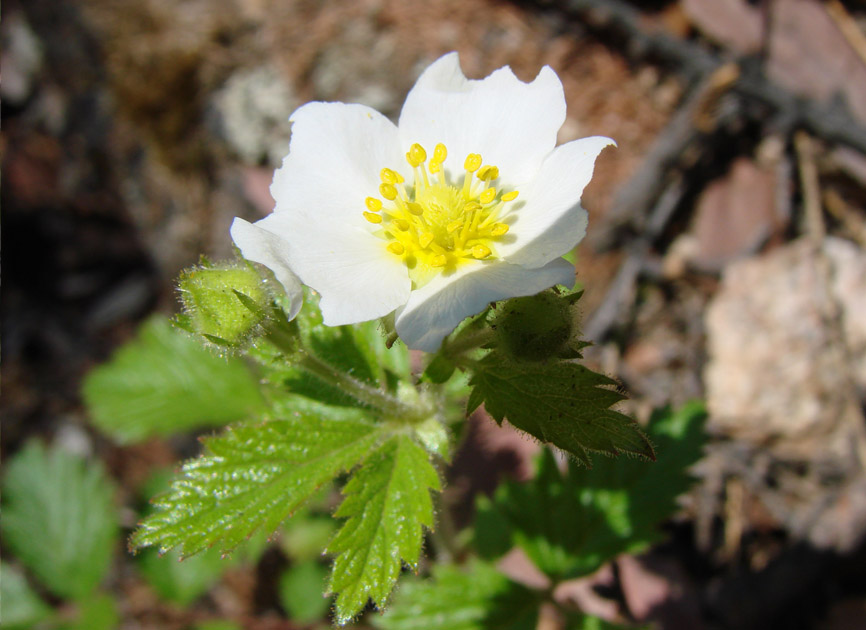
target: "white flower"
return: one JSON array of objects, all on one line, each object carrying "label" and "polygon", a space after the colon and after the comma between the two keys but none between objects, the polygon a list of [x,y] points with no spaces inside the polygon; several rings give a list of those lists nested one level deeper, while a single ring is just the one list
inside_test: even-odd
[{"label": "white flower", "polygon": [[276,173],[270,190],[276,202],[274,213],[254,224],[235,218],[230,234],[246,258],[271,268],[290,295],[295,313],[301,302],[299,281],[318,291],[325,325],[342,325],[374,319],[394,312],[397,333],[409,347],[433,352],[463,318],[478,313],[491,301],[536,293],[555,284],[573,284],[574,267],[561,258],[584,237],[588,216],[579,201],[601,150],[614,141],[603,137],[590,137],[555,147],[557,132],[564,120],[566,108],[562,85],[550,67],[544,67],[532,83],[521,83],[507,66],[480,80],[467,80],[455,52],[434,61],[410,91],[396,126],[378,112],[362,105],[312,102],[294,112],[290,152]]}]

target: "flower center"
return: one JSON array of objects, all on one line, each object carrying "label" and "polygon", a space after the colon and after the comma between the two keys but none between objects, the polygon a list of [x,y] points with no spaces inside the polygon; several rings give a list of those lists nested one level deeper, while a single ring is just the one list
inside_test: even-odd
[{"label": "flower center", "polygon": [[495,244],[507,234],[510,226],[500,221],[504,204],[513,200],[519,195],[517,190],[500,191],[492,184],[500,177],[497,166],[483,165],[481,155],[472,153],[465,158],[462,182],[451,182],[441,166],[448,154],[445,145],[440,143],[435,146],[432,159],[427,164],[427,153],[420,144],[414,143],[405,156],[413,170],[414,182],[409,187],[400,174],[388,167],[381,170],[380,197],[366,197],[364,216],[371,224],[381,226],[374,234],[385,241],[387,250],[406,264],[415,289],[420,288],[440,272],[453,270],[464,263],[497,257]]}]

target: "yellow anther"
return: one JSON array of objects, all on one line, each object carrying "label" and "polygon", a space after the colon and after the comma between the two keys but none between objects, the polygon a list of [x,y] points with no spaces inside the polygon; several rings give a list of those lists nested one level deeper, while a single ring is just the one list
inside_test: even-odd
[{"label": "yellow anther", "polygon": [[477,259],[481,259],[485,258],[491,254],[491,250],[486,246],[482,244],[477,244],[471,249],[473,257]]},{"label": "yellow anther", "polygon": [[380,177],[383,183],[393,184],[398,183],[404,182],[404,178],[398,173],[389,168],[385,167],[380,172]]},{"label": "yellow anther", "polygon": [[446,228],[447,232],[450,234],[461,228],[463,224],[462,221],[456,220],[447,225]]},{"label": "yellow anther", "polygon": [[446,159],[447,155],[447,150],[444,144],[439,143],[434,147],[433,161],[437,162],[441,164]]},{"label": "yellow anther", "polygon": [[408,202],[407,205],[409,212],[413,215],[418,216],[422,215],[424,211],[423,206],[416,202]]},{"label": "yellow anther", "polygon": [[364,211],[363,216],[371,223],[378,224],[382,223],[383,219],[381,215],[371,212]]},{"label": "yellow anther", "polygon": [[492,227],[491,231],[491,235],[495,237],[502,236],[506,234],[509,230],[509,225],[502,223],[495,223]]},{"label": "yellow anther", "polygon": [[396,255],[401,255],[406,251],[402,243],[396,241],[392,241],[387,247],[388,251]]},{"label": "yellow anther", "polygon": [[444,254],[440,254],[433,257],[430,262],[431,266],[436,268],[440,267],[444,267],[447,263],[447,258]]},{"label": "yellow anther", "polygon": [[478,179],[485,181],[491,181],[499,177],[499,169],[495,166],[487,165],[480,168],[477,174]]},{"label": "yellow anther", "polygon": [[427,157],[426,152],[422,146],[417,143],[413,143],[406,155],[407,161],[411,166],[416,167],[425,162]]},{"label": "yellow anther", "polygon": [[386,199],[393,201],[397,196],[397,191],[395,187],[389,183],[382,183],[379,187],[380,194]]},{"label": "yellow anther", "polygon": [[419,235],[419,243],[422,249],[426,249],[432,242],[435,238],[433,234],[429,232]]},{"label": "yellow anther", "polygon": [[503,194],[501,197],[501,201],[508,202],[513,200],[518,197],[519,191],[514,190]]},{"label": "yellow anther", "polygon": [[475,200],[467,202],[464,206],[464,213],[468,213],[479,209],[483,206]]},{"label": "yellow anther", "polygon": [[365,200],[365,204],[368,209],[373,212],[377,212],[381,210],[382,206],[381,200],[371,197],[367,197]]},{"label": "yellow anther", "polygon": [[466,158],[464,162],[464,168],[466,171],[473,172],[477,170],[482,164],[482,158],[480,154],[470,153]]},{"label": "yellow anther", "polygon": [[482,192],[480,194],[478,198],[482,204],[487,204],[491,202],[495,198],[496,194],[496,189],[491,187],[486,189]]},{"label": "yellow anther", "polygon": [[428,168],[431,174],[435,174],[440,172],[441,168],[441,163],[436,161],[431,161]]},{"label": "yellow anther", "polygon": [[409,230],[410,224],[407,220],[400,218],[396,218],[392,221],[400,230],[404,231]]}]

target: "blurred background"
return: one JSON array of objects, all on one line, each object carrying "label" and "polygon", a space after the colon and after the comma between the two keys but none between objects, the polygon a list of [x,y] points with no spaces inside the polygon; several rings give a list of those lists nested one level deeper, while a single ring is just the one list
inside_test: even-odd
[{"label": "blurred background", "polygon": [[[78,393],[85,374],[131,336],[150,312],[177,310],[173,279],[203,254],[216,258],[232,255],[228,228],[235,215],[256,221],[273,209],[268,189],[273,170],[288,150],[290,112],[308,100],[363,102],[396,119],[406,93],[422,69],[446,51],[457,50],[466,76],[479,79],[507,63],[525,81],[548,63],[564,83],[569,112],[559,141],[592,135],[613,136],[619,148],[603,152],[584,198],[591,226],[576,255],[590,365],[618,378],[630,395],[629,411],[644,420],[653,408],[697,399],[706,401],[712,440],[667,542],[644,555],[619,559],[589,590],[601,616],[626,606],[631,618],[672,628],[866,628],[866,406],[866,7],[863,3],[809,0],[659,0],[641,3],[616,0],[355,0],[5,0],[2,21],[2,402],[2,455],[5,461],[34,436],[103,462],[115,483],[123,528],[135,525],[134,505],[151,473],[196,453],[196,442],[177,438],[119,447],[90,427]],[[200,621],[229,618],[248,628],[293,628],[273,581],[283,553],[273,549],[248,566],[234,568],[185,606],[165,602],[133,569],[119,544],[108,584],[123,628],[184,628]],[[454,505],[470,506],[471,492],[490,491],[500,477],[526,478],[535,445],[477,416],[451,478]]]}]

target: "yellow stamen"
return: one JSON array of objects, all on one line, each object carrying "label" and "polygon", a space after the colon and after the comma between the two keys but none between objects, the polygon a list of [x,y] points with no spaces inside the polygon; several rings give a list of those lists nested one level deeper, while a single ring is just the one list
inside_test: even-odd
[{"label": "yellow stamen", "polygon": [[403,177],[398,173],[389,168],[385,167],[380,172],[380,177],[383,183],[392,184],[396,184],[401,183],[405,181]]},{"label": "yellow stamen", "polygon": [[426,160],[426,151],[419,143],[413,143],[406,155],[407,160],[412,167],[416,167],[425,162]]},{"label": "yellow stamen", "polygon": [[396,241],[392,241],[394,242],[389,243],[387,247],[388,251],[396,255],[401,255],[405,252],[405,248],[402,243]]},{"label": "yellow stamen", "polygon": [[485,205],[489,203],[495,198],[496,194],[496,189],[491,187],[486,189],[480,194],[478,198],[481,203]]},{"label": "yellow stamen", "polygon": [[430,265],[435,268],[444,267],[447,263],[447,258],[444,254],[440,254],[435,256],[431,259]]},{"label": "yellow stamen", "polygon": [[518,197],[519,191],[516,190],[505,193],[501,196],[501,200],[507,202],[514,200],[514,199]]},{"label": "yellow stamen", "polygon": [[400,218],[394,218],[393,223],[402,231],[406,231],[410,228],[410,224],[407,220]]},{"label": "yellow stamen", "polygon": [[474,172],[481,166],[482,162],[482,157],[478,154],[470,153],[466,158],[464,162],[464,169],[469,172]]},{"label": "yellow stamen", "polygon": [[422,249],[426,249],[433,241],[435,237],[433,233],[427,232],[419,236],[419,243]]},{"label": "yellow stamen", "polygon": [[374,224],[378,224],[382,223],[383,219],[381,215],[370,212],[364,211],[363,215],[367,221]]},{"label": "yellow stamen", "polygon": [[434,149],[433,159],[431,160],[441,164],[446,159],[447,155],[447,150],[444,144],[440,143],[437,143]]},{"label": "yellow stamen", "polygon": [[499,169],[495,166],[487,165],[480,168],[476,176],[483,181],[491,181],[497,179],[499,176]]},{"label": "yellow stamen", "polygon": [[502,223],[495,223],[492,227],[491,232],[491,236],[496,237],[505,235],[509,231],[510,227],[506,224]]},{"label": "yellow stamen", "polygon": [[461,220],[455,220],[447,225],[446,228],[447,232],[450,234],[461,228],[463,224]]},{"label": "yellow stamen", "polygon": [[392,184],[388,183],[382,183],[379,187],[380,194],[386,199],[392,201],[397,198],[397,190]]},{"label": "yellow stamen", "polygon": [[477,244],[471,249],[473,257],[477,259],[481,259],[485,258],[491,254],[491,250],[486,246],[482,244]]},{"label": "yellow stamen", "polygon": [[441,163],[434,160],[432,160],[429,165],[429,170],[431,174],[435,174],[440,172],[441,168]]},{"label": "yellow stamen", "polygon": [[365,200],[365,204],[368,209],[373,212],[379,212],[382,208],[382,204],[381,200],[371,197],[367,197]]},{"label": "yellow stamen", "polygon": [[417,216],[421,216],[424,211],[423,207],[419,203],[413,202],[408,202],[407,205],[408,210],[412,215]]}]

